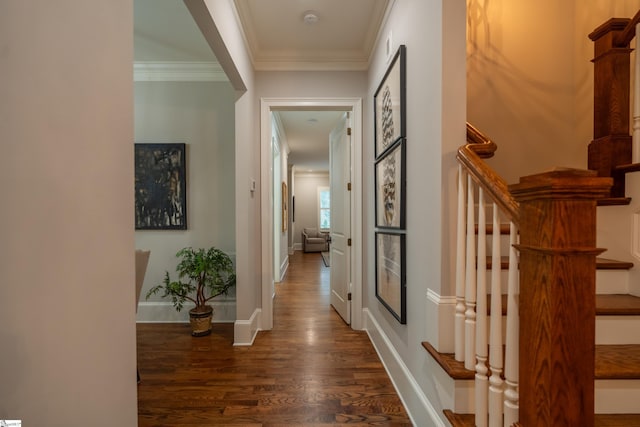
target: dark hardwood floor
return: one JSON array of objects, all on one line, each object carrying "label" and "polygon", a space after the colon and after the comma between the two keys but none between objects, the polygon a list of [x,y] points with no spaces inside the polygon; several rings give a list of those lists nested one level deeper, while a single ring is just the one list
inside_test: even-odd
[{"label": "dark hardwood floor", "polygon": [[214,324],[212,335],[193,339],[188,324],[138,324],[138,362],[141,379],[138,390],[139,426],[292,426],[357,425],[394,426],[411,426],[410,420],[365,332],[352,331],[329,305],[329,268],[324,266],[320,253],[305,254],[298,251],[290,258],[290,265],[284,281],[276,286],[273,330],[259,333],[252,347],[233,347],[233,324]]}]

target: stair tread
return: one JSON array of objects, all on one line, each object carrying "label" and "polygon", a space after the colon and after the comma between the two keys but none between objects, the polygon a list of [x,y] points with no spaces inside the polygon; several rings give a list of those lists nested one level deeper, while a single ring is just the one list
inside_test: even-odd
[{"label": "stair tread", "polygon": [[[620,316],[640,316],[640,297],[635,296],[628,294],[598,294],[596,297],[596,315],[601,316],[609,316],[613,315]],[[507,311],[507,294],[501,294],[501,303],[502,315],[506,315]],[[487,314],[490,315],[491,311],[490,303],[491,299],[491,294],[487,294]]]},{"label": "stair tread", "polygon": [[[640,344],[627,344],[623,345],[596,345],[595,354],[595,379],[640,379]],[[423,342],[422,345],[425,349],[453,380],[473,380],[475,376],[475,372],[464,368],[464,362],[456,361],[453,353],[440,353],[428,342]]]},{"label": "stair tread", "polygon": [[595,379],[640,379],[640,344],[626,344],[624,345],[596,345],[595,370]]},{"label": "stair tread", "polygon": [[475,373],[474,371],[465,369],[463,362],[456,361],[453,353],[440,353],[428,342],[422,342],[422,345],[434,359],[445,371],[450,377],[456,380],[465,380],[474,379]]},{"label": "stair tread", "polygon": [[[595,414],[595,427],[640,427],[640,414]],[[475,426],[475,418],[474,414],[457,414],[449,410],[444,410],[445,415],[453,427],[458,427]]]},{"label": "stair tread", "polygon": [[607,198],[597,199],[597,206],[614,206],[629,205],[631,201],[631,198],[627,197],[611,197]]},{"label": "stair tread", "polygon": [[627,270],[633,267],[633,262],[613,260],[610,259],[597,257],[596,260],[596,268],[600,270]]},{"label": "stair tread", "polygon": [[[598,257],[596,259],[596,269],[601,270],[627,270],[631,269],[635,265],[631,262],[627,261],[621,261]],[[508,256],[501,256],[501,269],[506,270],[509,266],[509,260]],[[492,257],[487,255],[486,260],[486,268],[491,270],[492,266]]]},{"label": "stair tread", "polygon": [[627,294],[598,294],[596,297],[596,315],[640,315],[640,297]]}]

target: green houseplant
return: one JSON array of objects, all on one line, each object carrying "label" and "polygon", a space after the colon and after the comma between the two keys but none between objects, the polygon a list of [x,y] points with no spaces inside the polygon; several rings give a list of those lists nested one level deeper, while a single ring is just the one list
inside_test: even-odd
[{"label": "green houseplant", "polygon": [[226,253],[214,247],[207,249],[194,249],[187,246],[176,253],[176,257],[180,259],[176,269],[178,280],[172,282],[168,270],[162,283],[151,288],[146,295],[146,299],[162,290],[162,297],[170,297],[177,311],[181,311],[186,301],[193,302],[196,306],[189,311],[193,336],[202,336],[210,334],[214,308],[206,303],[220,294],[227,294],[231,287],[235,286],[236,278],[232,261]]}]

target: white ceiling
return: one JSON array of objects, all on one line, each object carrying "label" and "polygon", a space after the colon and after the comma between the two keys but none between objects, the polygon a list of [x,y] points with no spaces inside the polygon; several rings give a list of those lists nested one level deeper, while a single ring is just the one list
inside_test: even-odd
[{"label": "white ceiling", "polygon": [[[250,50],[254,67],[258,70],[366,70],[389,0],[234,0]],[[305,22],[304,18],[308,13],[317,17],[317,22],[310,24]]]},{"label": "white ceiling", "polygon": [[[367,69],[374,44],[390,0],[234,0],[248,45],[255,70],[363,70]],[[215,57],[182,0],[134,0],[134,61],[139,62],[216,62]],[[328,170],[328,137],[342,112],[280,111],[280,115],[291,151],[289,155],[290,163],[295,164],[298,170]],[[311,11],[319,20],[314,24],[304,23],[304,16]],[[318,122],[309,122],[313,117]]]}]

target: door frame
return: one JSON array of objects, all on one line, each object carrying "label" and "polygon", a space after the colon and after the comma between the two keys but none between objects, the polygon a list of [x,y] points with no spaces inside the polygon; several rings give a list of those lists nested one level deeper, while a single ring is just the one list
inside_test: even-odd
[{"label": "door frame", "polygon": [[270,98],[261,98],[260,116],[261,178],[261,276],[262,300],[260,329],[269,330],[273,328],[273,296],[270,290],[274,287],[273,260],[273,201],[271,160],[271,112],[281,110],[311,110],[348,111],[352,113],[351,177],[351,195],[352,199],[351,220],[351,255],[352,329],[359,330],[364,328],[362,312],[363,304],[362,279],[362,193],[362,98]]}]

